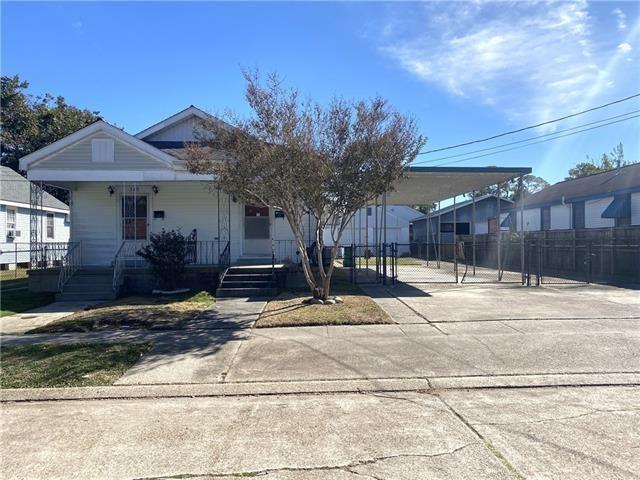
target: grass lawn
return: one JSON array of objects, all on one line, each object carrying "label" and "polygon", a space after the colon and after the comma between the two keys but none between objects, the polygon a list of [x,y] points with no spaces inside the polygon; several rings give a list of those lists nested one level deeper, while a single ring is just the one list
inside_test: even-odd
[{"label": "grass lawn", "polygon": [[0,373],[0,388],[31,388],[93,386],[111,385],[145,353],[152,347],[147,343],[129,343],[127,344],[69,344],[65,345],[47,344],[40,344],[11,347],[3,347],[2,352],[2,369]]},{"label": "grass lawn", "polygon": [[109,303],[101,304],[73,314],[55,322],[30,330],[26,334],[39,333],[82,332],[124,329],[177,329],[184,328],[185,324],[213,304],[214,298],[207,292],[202,291],[197,293],[189,292],[185,294],[173,296],[129,296]]},{"label": "grass lawn", "polygon": [[0,294],[0,317],[12,315],[23,312],[28,310],[46,305],[53,302],[55,298],[55,294],[51,293],[33,293],[26,289],[19,289],[13,290],[8,286],[5,287],[4,281]]},{"label": "grass lawn", "polygon": [[334,272],[336,277],[333,283],[331,296],[337,295],[343,299],[345,303],[332,305],[310,305],[303,302],[311,297],[308,290],[301,288],[284,292],[268,302],[267,306],[255,324],[256,328],[300,326],[339,325],[356,325],[394,323],[384,311],[367,295],[358,286],[348,283],[338,272]]}]

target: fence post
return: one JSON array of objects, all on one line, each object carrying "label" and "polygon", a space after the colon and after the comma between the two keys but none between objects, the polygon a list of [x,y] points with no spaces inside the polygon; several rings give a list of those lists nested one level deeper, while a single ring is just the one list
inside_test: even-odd
[{"label": "fence post", "polygon": [[587,245],[587,263],[588,261],[587,269],[588,267],[587,274],[587,283],[592,283],[592,241],[589,241]]},{"label": "fence post", "polygon": [[387,244],[383,242],[382,247],[382,281],[383,285],[386,285],[387,281],[387,260],[386,256]]}]

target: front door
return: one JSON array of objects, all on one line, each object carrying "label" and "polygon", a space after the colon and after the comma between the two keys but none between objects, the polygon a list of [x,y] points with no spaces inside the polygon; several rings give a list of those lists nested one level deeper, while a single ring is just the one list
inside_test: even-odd
[{"label": "front door", "polygon": [[146,195],[123,195],[121,201],[121,217],[122,225],[121,230],[122,240],[147,240],[148,236],[148,203]]},{"label": "front door", "polygon": [[269,207],[258,207],[249,205],[245,205],[244,210],[244,255],[269,255],[271,251]]}]

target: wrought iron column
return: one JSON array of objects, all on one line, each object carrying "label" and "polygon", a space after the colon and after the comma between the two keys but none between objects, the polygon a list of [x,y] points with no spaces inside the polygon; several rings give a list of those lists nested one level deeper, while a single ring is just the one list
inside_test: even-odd
[{"label": "wrought iron column", "polygon": [[33,270],[39,268],[42,260],[42,231],[43,195],[42,182],[30,182],[30,266]]}]

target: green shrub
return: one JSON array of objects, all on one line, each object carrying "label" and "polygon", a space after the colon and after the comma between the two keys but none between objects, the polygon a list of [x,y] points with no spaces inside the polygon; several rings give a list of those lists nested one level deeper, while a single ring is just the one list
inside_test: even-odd
[{"label": "green shrub", "polygon": [[186,259],[187,247],[185,238],[180,232],[175,230],[167,231],[163,230],[159,233],[152,233],[150,236],[150,243],[136,253],[138,255],[148,261],[154,274],[159,278],[163,288],[169,290],[173,290],[179,285],[182,279],[186,263]]}]

